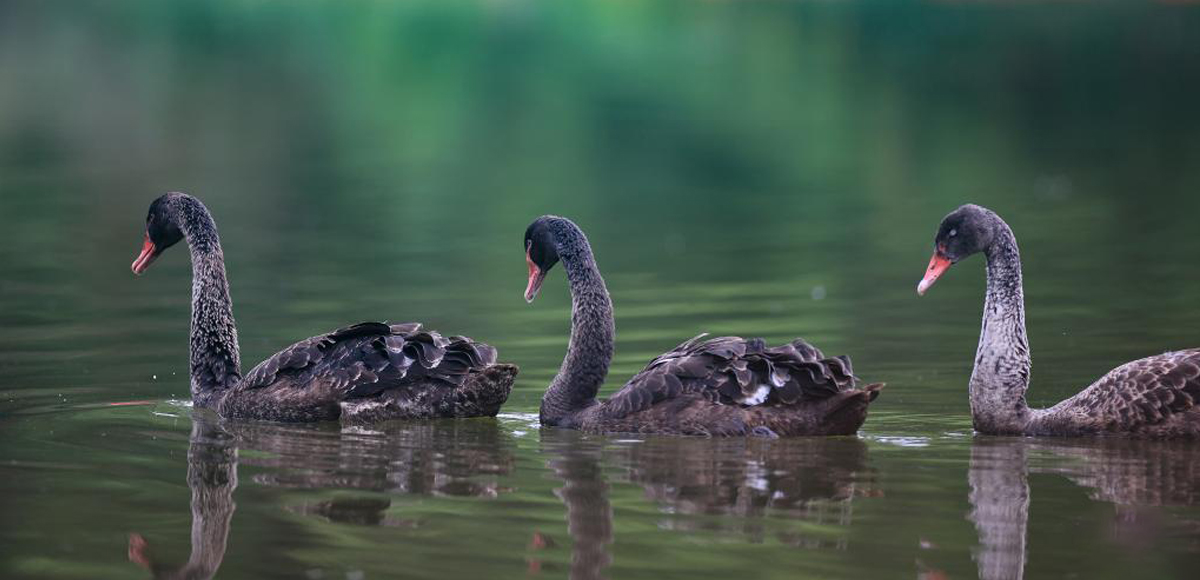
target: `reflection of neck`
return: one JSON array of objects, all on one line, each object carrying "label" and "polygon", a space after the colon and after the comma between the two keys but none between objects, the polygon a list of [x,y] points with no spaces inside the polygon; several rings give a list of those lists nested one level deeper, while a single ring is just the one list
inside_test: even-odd
[{"label": "reflection of neck", "polygon": [[992,434],[1016,434],[1021,432],[1031,415],[1024,396],[1030,381],[1031,363],[1025,321],[1020,257],[1015,238],[1007,225],[996,216],[995,241],[986,249],[987,265],[987,289],[982,328],[973,371],[970,381],[970,397],[974,426],[980,432]]},{"label": "reflection of neck", "polygon": [[568,416],[595,404],[596,396],[604,382],[613,354],[615,330],[612,305],[606,286],[598,270],[589,244],[582,231],[565,219],[552,222],[553,233],[559,255],[567,274],[572,297],[572,327],[568,350],[561,367],[543,397],[541,409],[542,424],[557,425]]},{"label": "reflection of neck", "polygon": [[569,452],[559,459],[551,461],[550,465],[566,484],[555,493],[563,500],[567,508],[568,530],[573,541],[570,580],[589,580],[601,578],[601,572],[611,561],[607,548],[613,541],[613,518],[611,506],[607,497],[608,487],[604,480],[599,458],[584,450],[575,449]]},{"label": "reflection of neck", "polygon": [[969,501],[972,507],[967,517],[975,524],[979,537],[979,545],[973,556],[977,563],[979,578],[983,580],[1018,580],[1022,578],[1026,554],[1026,532],[1030,497],[1027,477],[1026,450],[1022,444],[985,445],[972,445],[969,472]]},{"label": "reflection of neck", "polygon": [[187,562],[181,566],[163,566],[145,554],[146,558],[142,563],[148,566],[155,578],[168,579],[207,580],[216,574],[225,555],[232,516],[236,507],[232,497],[237,485],[237,448],[231,445],[232,437],[203,418],[195,416],[189,444],[187,481],[192,493],[191,553]]},{"label": "reflection of neck", "polygon": [[190,376],[193,401],[200,407],[212,406],[222,391],[240,381],[240,359],[237,335],[221,246],[215,225],[208,211],[199,201],[189,197],[180,197],[175,218],[189,246],[193,273],[190,343]]}]

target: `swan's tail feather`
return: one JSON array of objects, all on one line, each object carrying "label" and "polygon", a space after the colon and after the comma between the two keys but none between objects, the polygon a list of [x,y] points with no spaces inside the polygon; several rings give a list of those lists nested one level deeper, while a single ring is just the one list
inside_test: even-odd
[{"label": "swan's tail feather", "polygon": [[456,390],[454,416],[462,417],[495,416],[509,396],[519,369],[516,365],[504,363],[489,366],[467,381],[462,388]]}]

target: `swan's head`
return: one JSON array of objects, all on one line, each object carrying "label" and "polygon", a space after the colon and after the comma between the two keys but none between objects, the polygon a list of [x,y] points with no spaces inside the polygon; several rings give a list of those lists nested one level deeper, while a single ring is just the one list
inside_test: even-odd
[{"label": "swan's head", "polygon": [[524,238],[524,245],[528,270],[528,282],[524,295],[526,302],[532,302],[537,295],[548,271],[559,261],[559,254],[555,233],[555,224],[566,219],[547,215],[537,219],[528,226]]},{"label": "swan's head", "polygon": [[960,207],[946,216],[940,224],[934,243],[934,252],[923,278],[917,288],[918,295],[923,295],[949,267],[973,254],[983,251],[991,244],[994,238],[994,229],[995,215],[991,210],[972,204],[968,204]]},{"label": "swan's head", "polygon": [[175,206],[186,194],[172,192],[159,197],[153,201],[148,210],[143,246],[141,252],[132,264],[131,268],[134,273],[139,275],[143,273],[159,255],[169,247],[179,242],[183,237],[175,218],[177,214]]}]

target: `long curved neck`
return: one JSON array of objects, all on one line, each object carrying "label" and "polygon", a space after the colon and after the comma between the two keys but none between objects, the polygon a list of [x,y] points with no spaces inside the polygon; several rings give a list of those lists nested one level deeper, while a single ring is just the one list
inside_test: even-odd
[{"label": "long curved neck", "polygon": [[594,405],[596,396],[604,381],[613,356],[615,329],[611,299],[597,267],[589,244],[582,231],[570,223],[562,222],[557,225],[554,234],[559,256],[566,271],[572,297],[572,329],[567,353],[560,369],[543,397],[540,416],[543,424],[558,425],[568,416]]},{"label": "long curved neck", "polygon": [[977,431],[992,434],[1018,434],[1029,419],[1030,411],[1024,397],[1030,381],[1031,361],[1025,324],[1021,263],[1018,248],[1012,230],[996,216],[995,239],[985,252],[987,259],[987,289],[981,334],[970,384],[970,399],[974,426]]},{"label": "long curved neck", "polygon": [[215,224],[206,208],[199,201],[185,197],[177,208],[176,219],[189,247],[193,274],[192,293],[192,311],[190,335],[190,378],[192,399],[197,406],[205,407],[214,406],[222,392],[241,380],[239,346],[222,251]]}]

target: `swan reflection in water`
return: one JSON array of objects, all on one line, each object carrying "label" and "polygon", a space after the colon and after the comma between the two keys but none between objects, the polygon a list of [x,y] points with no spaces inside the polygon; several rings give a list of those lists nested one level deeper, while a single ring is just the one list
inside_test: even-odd
[{"label": "swan reflection in water", "polygon": [[[1195,505],[1200,499],[1200,448],[1185,441],[1157,441],[1114,438],[1095,440],[1041,440],[980,437],[972,443],[969,470],[969,519],[978,531],[979,545],[974,554],[981,580],[1023,578],[1028,549],[1026,544],[1031,494],[1028,479],[1030,473],[1060,474],[1088,490],[1090,499],[1114,504],[1111,536],[1116,544],[1131,550],[1149,549],[1164,530],[1164,518],[1171,517],[1157,507]],[[1199,532],[1200,522],[1181,522]]]},{"label": "swan reflection in water", "polygon": [[[880,495],[866,466],[867,446],[856,438],[808,438],[769,440],[725,439],[721,440],[663,437],[626,442],[556,430],[542,430],[542,452],[549,457],[547,465],[564,484],[554,491],[566,506],[571,548],[571,579],[576,580],[598,579],[612,560],[608,547],[614,542],[613,510],[609,498],[610,484],[606,477],[640,487],[662,515],[658,528],[680,531],[716,531],[746,535],[753,542],[762,541],[767,532],[764,515],[786,515],[812,522],[848,527],[852,518],[852,501],[855,497]],[[797,547],[824,549],[845,549],[845,533],[834,538],[781,530],[778,540]],[[555,548],[557,542],[539,531],[531,541],[531,549]],[[543,563],[537,558],[530,560],[530,572],[540,572]],[[724,518],[693,517],[710,515],[733,516]]]},{"label": "swan reflection in water", "polygon": [[[310,489],[354,489],[375,492],[443,496],[494,497],[509,490],[498,484],[500,477],[513,471],[515,444],[494,419],[386,424],[371,430],[330,426],[221,421],[201,410],[193,414],[187,459],[187,482],[192,494],[191,554],[185,564],[167,564],[156,559],[149,543],[141,534],[130,534],[128,549],[129,560],[147,569],[155,578],[206,579],[214,576],[223,560],[235,506],[233,495],[238,485],[238,463],[267,468],[250,479],[255,483],[267,486]],[[348,524],[414,527],[420,522],[395,518],[387,510],[392,506],[389,498],[369,495],[287,505],[288,511]],[[239,449],[254,452],[239,457]]]},{"label": "swan reflection in water", "polygon": [[[743,533],[758,541],[764,535],[763,516],[768,512],[815,523],[850,526],[854,497],[882,495],[867,467],[867,447],[860,439],[849,437],[839,438],[821,437],[770,441],[740,440],[661,439],[614,449],[613,460],[627,475],[629,481],[642,487],[647,498],[657,503],[668,516],[661,527],[684,530],[717,530]],[[781,538],[785,543],[813,548],[845,548],[845,535],[832,539],[796,536]],[[680,517],[696,515],[726,515],[734,518],[702,518]]]},{"label": "swan reflection in water", "polygon": [[146,568],[155,578],[172,579],[207,579],[215,575],[224,557],[232,518],[235,508],[233,493],[238,484],[237,477],[238,452],[233,436],[217,427],[215,423],[198,417],[193,420],[187,456],[187,482],[192,494],[191,504],[192,520],[190,557],[182,565],[170,565],[157,560],[144,537],[136,533],[129,536],[128,556],[131,561]]}]

